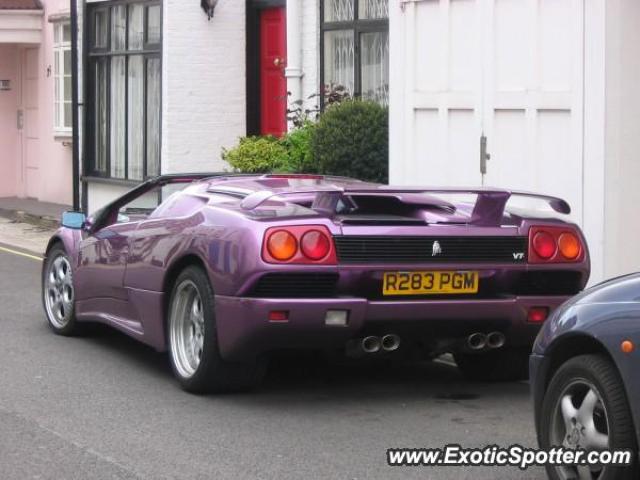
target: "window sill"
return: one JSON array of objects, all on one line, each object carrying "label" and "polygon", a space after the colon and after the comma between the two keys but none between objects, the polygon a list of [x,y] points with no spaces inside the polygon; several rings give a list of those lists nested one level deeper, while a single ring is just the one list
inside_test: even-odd
[{"label": "window sill", "polygon": [[141,181],[115,178],[94,176],[88,175],[89,176],[84,176],[80,179],[84,182],[103,184],[120,186],[129,187],[135,187],[141,184],[143,182]]},{"label": "window sill", "polygon": [[52,23],[65,22],[69,22],[70,20],[70,13],[67,11],[62,11],[60,12],[48,15],[48,22]]},{"label": "window sill", "polygon": [[71,131],[54,131],[54,141],[59,142],[66,146],[71,146],[73,141],[73,136]]}]

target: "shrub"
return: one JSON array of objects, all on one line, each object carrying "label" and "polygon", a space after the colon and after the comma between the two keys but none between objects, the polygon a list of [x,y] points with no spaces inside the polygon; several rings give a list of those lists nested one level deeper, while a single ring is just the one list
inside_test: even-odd
[{"label": "shrub", "polygon": [[347,100],[327,108],[320,118],[314,129],[312,139],[312,152],[318,171],[324,174],[348,176],[381,183],[388,183],[388,109],[374,102],[354,100]]},{"label": "shrub", "polygon": [[287,164],[284,170],[294,173],[317,173],[317,166],[313,154],[311,143],[316,124],[310,121],[306,121],[300,127],[293,130],[283,137],[281,143],[287,152]]},{"label": "shrub", "polygon": [[274,171],[283,171],[287,168],[288,160],[288,155],[287,150],[282,144],[280,140],[272,136],[258,137],[260,136],[242,137],[238,145],[228,150],[223,148],[222,157],[236,171],[246,173],[266,173]]},{"label": "shrub", "polygon": [[350,100],[351,96],[349,92],[345,86],[338,84],[329,83],[324,86],[324,102],[325,106],[329,106],[341,103]]}]

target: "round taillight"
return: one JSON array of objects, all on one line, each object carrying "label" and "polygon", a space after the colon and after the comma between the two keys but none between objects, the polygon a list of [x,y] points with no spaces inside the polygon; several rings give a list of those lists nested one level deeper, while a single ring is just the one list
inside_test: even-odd
[{"label": "round taillight", "polygon": [[551,258],[555,254],[557,247],[556,242],[553,236],[549,233],[544,231],[539,231],[533,238],[533,247],[537,255],[541,258],[546,260]]},{"label": "round taillight", "polygon": [[561,253],[566,259],[570,260],[574,260],[580,255],[581,251],[581,245],[580,241],[577,236],[572,233],[563,233],[559,238],[558,242],[558,246]]},{"label": "round taillight", "polygon": [[267,248],[270,255],[275,259],[279,261],[286,261],[292,258],[296,254],[298,247],[296,238],[290,232],[283,230],[278,230],[270,235],[267,242]]},{"label": "round taillight", "polygon": [[301,249],[303,254],[308,258],[312,260],[320,260],[327,256],[330,250],[330,239],[323,232],[316,230],[311,230],[304,234],[301,240]]}]

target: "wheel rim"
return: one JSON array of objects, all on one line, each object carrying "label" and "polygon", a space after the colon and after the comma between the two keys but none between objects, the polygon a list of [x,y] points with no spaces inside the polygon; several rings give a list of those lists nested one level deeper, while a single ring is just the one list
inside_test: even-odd
[{"label": "wheel rim", "polygon": [[176,289],[170,315],[170,345],[173,362],[179,374],[185,378],[193,377],[199,366],[202,358],[204,343],[204,316],[202,300],[196,285],[190,280],[184,280]]},{"label": "wheel rim", "polygon": [[73,309],[74,297],[74,292],[72,272],[71,266],[67,258],[64,254],[59,254],[49,265],[45,278],[45,285],[44,292],[46,309],[48,318],[52,325],[59,329],[64,328],[70,321]]},{"label": "wheel rim", "polygon": [[[570,449],[580,448],[589,451],[601,451],[609,448],[609,424],[608,415],[599,391],[589,382],[585,380],[575,380],[566,387],[558,398],[554,411],[550,432],[550,445],[561,446]],[[581,480],[596,480],[604,477],[605,468],[601,466],[564,466],[556,468],[561,479],[566,480],[576,479]]]}]

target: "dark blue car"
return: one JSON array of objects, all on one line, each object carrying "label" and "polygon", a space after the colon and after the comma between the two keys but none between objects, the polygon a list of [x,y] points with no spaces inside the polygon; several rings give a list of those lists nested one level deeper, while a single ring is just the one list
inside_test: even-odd
[{"label": "dark blue car", "polygon": [[607,480],[640,478],[637,466],[640,417],[640,274],[633,274],[608,281],[586,290],[564,304],[549,318],[537,337],[530,360],[530,374],[535,410],[536,428],[540,447],[564,446],[570,448],[582,448],[589,451],[599,450],[630,449],[633,453],[634,465],[630,467],[546,467],[551,479]]}]

